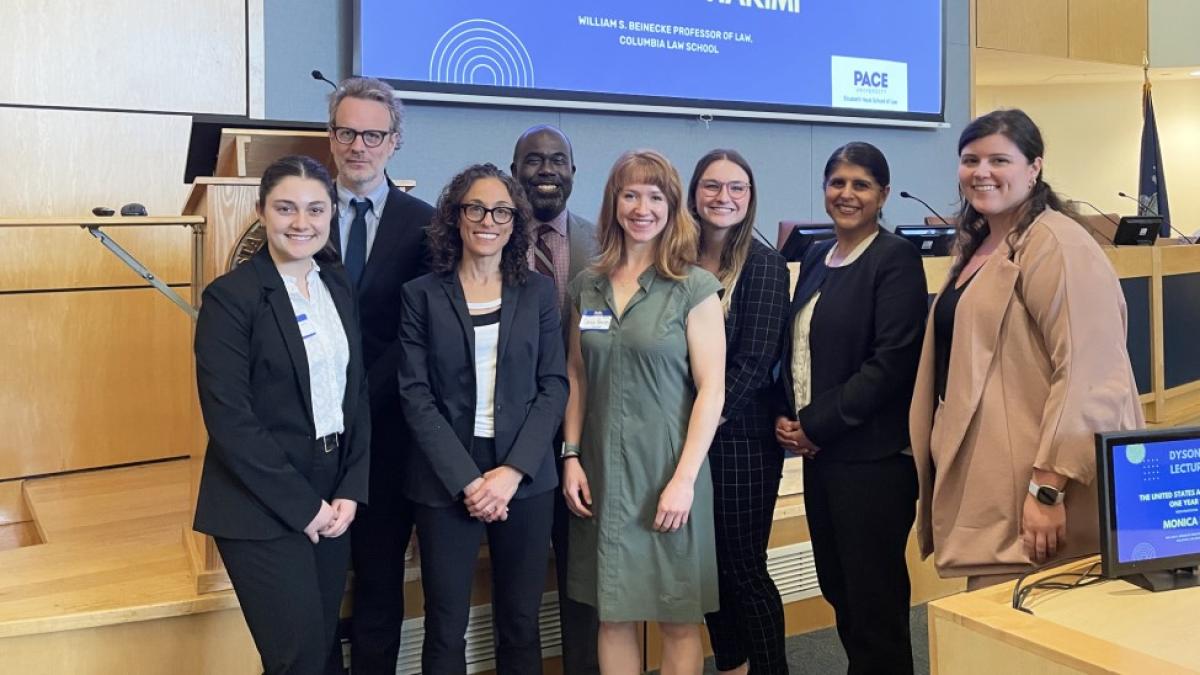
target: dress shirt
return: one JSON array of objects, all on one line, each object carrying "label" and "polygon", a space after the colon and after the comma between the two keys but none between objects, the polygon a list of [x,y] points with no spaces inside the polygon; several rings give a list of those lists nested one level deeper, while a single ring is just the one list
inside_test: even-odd
[{"label": "dress shirt", "polygon": [[536,244],[538,237],[538,233],[542,225],[549,225],[553,230],[545,235],[545,240],[552,254],[552,263],[554,274],[554,280],[560,309],[565,308],[567,286],[569,282],[570,254],[568,223],[568,212],[565,208],[561,213],[553,219],[545,223],[536,221],[531,224],[529,235],[531,240],[528,252],[528,262],[530,270],[535,270]]},{"label": "dress shirt", "polygon": [[368,260],[374,243],[380,221],[390,190],[389,182],[385,180],[369,193],[360,197],[340,184],[336,184],[339,212],[339,250],[344,261],[349,241],[350,228],[355,216],[355,210],[351,204],[351,200],[370,199],[372,207],[365,215],[367,226],[366,238],[367,256],[364,263]]},{"label": "dress shirt", "polygon": [[295,278],[281,274],[300,329],[308,362],[313,417],[317,439],[330,434],[344,432],[343,403],[347,380],[347,369],[349,361],[349,346],[342,321],[328,289],[319,274],[320,269],[315,261],[306,276],[309,294],[307,299],[300,293]]}]

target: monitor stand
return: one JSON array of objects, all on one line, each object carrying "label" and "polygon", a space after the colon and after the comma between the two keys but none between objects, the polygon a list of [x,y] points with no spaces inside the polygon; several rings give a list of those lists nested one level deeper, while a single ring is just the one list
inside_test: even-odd
[{"label": "monitor stand", "polygon": [[1149,591],[1156,592],[1192,587],[1200,585],[1196,567],[1181,568],[1153,571],[1121,577],[1125,580]]}]

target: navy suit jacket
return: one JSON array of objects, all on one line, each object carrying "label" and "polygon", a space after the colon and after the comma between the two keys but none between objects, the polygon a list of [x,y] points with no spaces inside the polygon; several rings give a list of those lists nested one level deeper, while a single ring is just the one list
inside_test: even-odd
[{"label": "navy suit jacket", "polygon": [[[421,276],[404,287],[400,338],[401,354],[399,380],[403,410],[419,449],[409,454],[404,482],[408,498],[429,506],[447,506],[462,498],[463,489],[482,474],[469,453],[475,424],[476,388],[473,326],[457,272]],[[531,272],[523,286],[503,284],[494,407],[496,460],[526,474],[513,499],[535,495],[558,486],[552,445],[564,412],[568,389],[557,299],[553,280]]]},{"label": "navy suit jacket", "polygon": [[319,511],[321,502],[343,497],[364,504],[368,495],[370,419],[356,308],[345,271],[333,261],[319,261],[322,276],[341,318],[350,352],[343,406],[345,431],[339,451],[343,455],[333,493],[320,495],[310,482],[316,452],[309,369],[305,347],[284,282],[265,246],[246,263],[215,280],[205,290],[195,332],[195,352],[199,399],[209,439],[194,522],[195,529],[215,536],[239,539],[273,539],[293,531],[302,531]]}]

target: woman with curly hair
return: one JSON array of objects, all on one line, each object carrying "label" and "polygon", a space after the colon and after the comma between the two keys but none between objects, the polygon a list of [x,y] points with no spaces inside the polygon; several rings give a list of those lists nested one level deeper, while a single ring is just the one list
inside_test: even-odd
[{"label": "woman with curly hair", "polygon": [[542,663],[538,616],[548,558],[556,475],[552,446],[566,404],[567,384],[556,291],[551,279],[527,272],[527,248],[531,208],[519,183],[491,164],[473,165],[454,177],[443,191],[427,231],[433,271],[404,285],[399,341],[402,349],[399,379],[404,414],[413,431],[418,451],[410,454],[404,492],[414,502],[426,610],[422,673],[465,673],[465,634],[469,616],[471,583],[482,535],[487,534],[492,572],[497,671],[501,673],[540,673]]}]

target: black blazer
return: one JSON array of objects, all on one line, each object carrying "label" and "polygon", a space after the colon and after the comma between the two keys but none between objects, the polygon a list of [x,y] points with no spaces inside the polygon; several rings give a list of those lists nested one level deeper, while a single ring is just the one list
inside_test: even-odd
[{"label": "black blazer", "polygon": [[[400,336],[401,356],[399,377],[402,406],[420,452],[409,453],[404,492],[411,500],[430,506],[447,506],[461,498],[463,489],[482,474],[468,451],[473,438],[475,410],[474,329],[457,272],[421,276],[404,287]],[[526,474],[513,499],[535,495],[558,486],[552,445],[564,412],[567,395],[566,369],[555,287],[552,280],[531,272],[523,286],[503,285],[494,411],[496,459]]]},{"label": "black blazer", "polygon": [[[806,434],[821,450],[816,460],[853,461],[884,459],[908,447],[908,412],[923,338],[928,299],[922,259],[913,244],[887,231],[882,231],[857,261],[843,268],[827,268],[823,260],[837,240],[816,243],[806,252],[786,325],[778,399],[788,406],[779,413],[798,420]],[[821,294],[814,309],[810,327],[809,344],[811,352],[811,402],[796,415],[792,371],[794,318],[818,290]]]},{"label": "black blazer", "polygon": [[272,539],[304,528],[318,512],[322,499],[346,498],[365,504],[368,494],[369,411],[356,310],[344,269],[330,261],[321,264],[321,274],[342,320],[350,352],[343,408],[345,431],[339,452],[343,453],[335,489],[329,494],[319,494],[310,482],[315,454],[315,431],[306,351],[285,285],[265,246],[252,259],[211,283],[205,290],[195,332],[195,353],[199,398],[209,439],[199,491],[194,528],[215,536],[242,539]]},{"label": "black blazer", "polygon": [[[397,342],[403,284],[428,272],[425,230],[434,213],[433,207],[393,186],[389,192],[371,251],[357,290],[364,363],[366,368],[372,414],[372,493],[379,496],[396,486],[396,478],[403,469],[403,452],[411,443],[401,414],[397,380],[399,346]],[[330,240],[337,250],[340,246],[339,222],[334,220]]]}]

